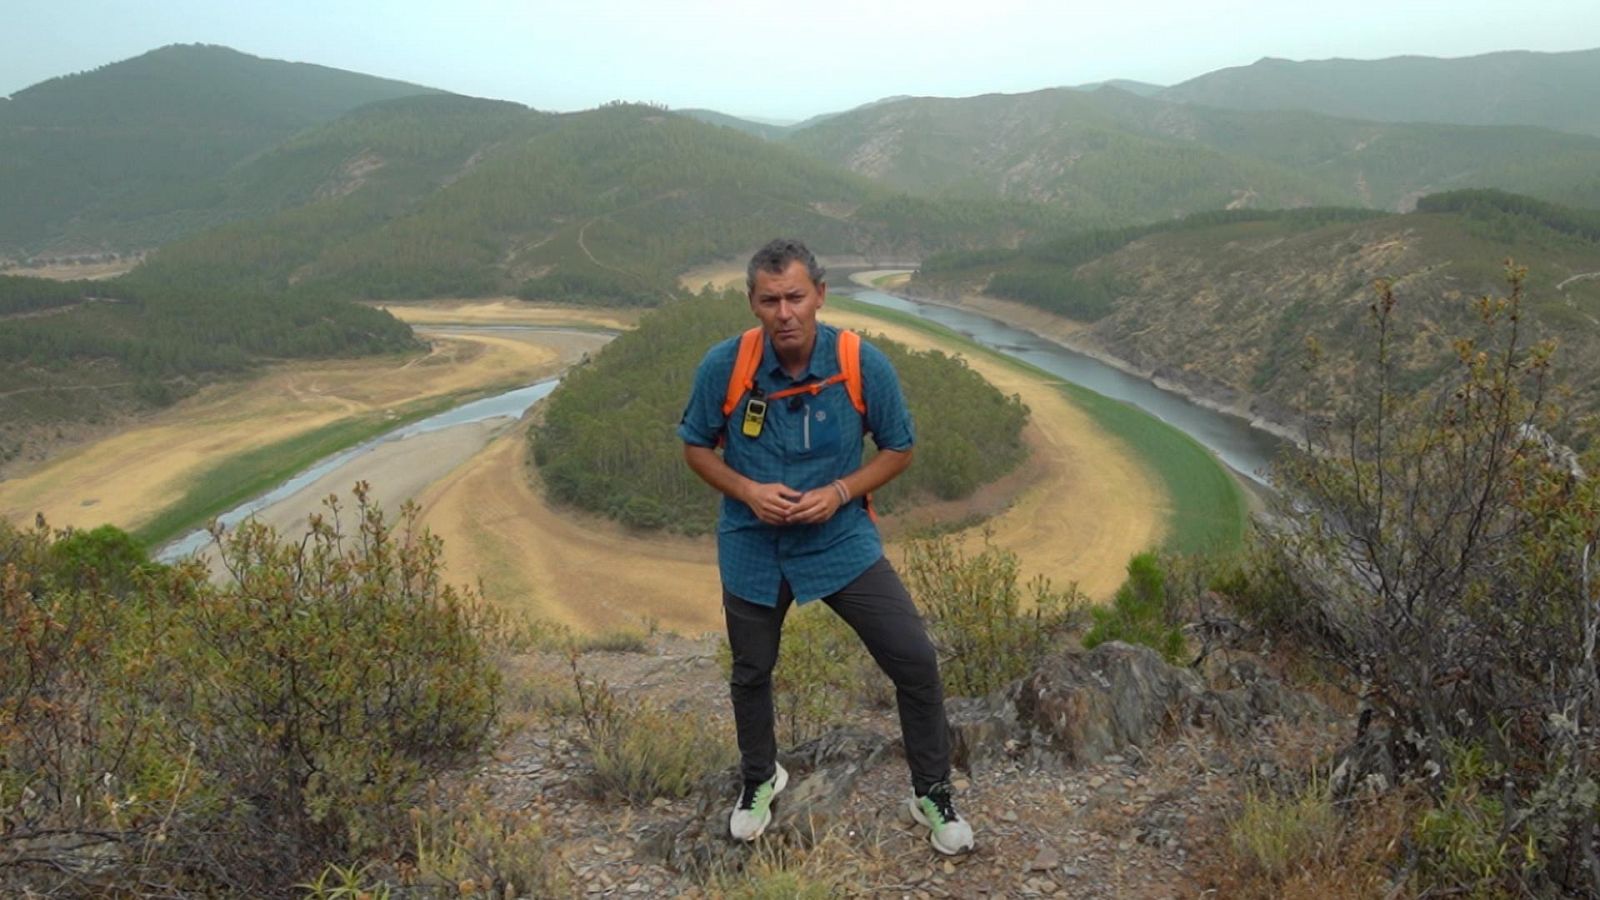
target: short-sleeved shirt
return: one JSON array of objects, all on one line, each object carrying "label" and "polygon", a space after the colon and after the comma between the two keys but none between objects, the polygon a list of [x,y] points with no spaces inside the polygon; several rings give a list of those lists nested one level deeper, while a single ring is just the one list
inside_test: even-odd
[{"label": "short-sleeved shirt", "polygon": [[[710,448],[726,433],[723,458],[732,469],[759,483],[781,483],[800,492],[824,486],[855,471],[861,464],[864,432],[870,433],[879,449],[906,451],[914,444],[914,430],[894,368],[882,351],[863,339],[860,356],[866,416],[857,413],[842,381],[818,392],[770,402],[761,434],[753,439],[741,433],[745,399],[725,418],[721,412],[740,341],[736,336],[712,346],[697,369],[691,396],[677,429],[686,444]],[[724,495],[717,530],[719,569],[724,589],[743,600],[775,607],[781,581],[787,580],[796,599],[803,602],[835,594],[883,556],[880,536],[860,497],[840,509],[825,523],[776,526],[763,523],[746,504]],[[837,356],[838,329],[819,322],[808,370],[794,379],[783,370],[769,339],[764,340],[762,360],[756,374],[756,385],[766,396],[789,387],[831,377],[840,371]]]}]

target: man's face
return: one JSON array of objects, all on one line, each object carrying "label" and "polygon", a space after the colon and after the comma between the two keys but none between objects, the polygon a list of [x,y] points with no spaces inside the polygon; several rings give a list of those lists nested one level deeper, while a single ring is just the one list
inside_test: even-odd
[{"label": "man's face", "polygon": [[799,261],[792,261],[782,273],[758,272],[754,287],[749,296],[751,307],[780,356],[792,358],[800,354],[808,354],[813,344],[816,332],[816,317],[825,300],[826,286],[813,283],[805,265]]}]

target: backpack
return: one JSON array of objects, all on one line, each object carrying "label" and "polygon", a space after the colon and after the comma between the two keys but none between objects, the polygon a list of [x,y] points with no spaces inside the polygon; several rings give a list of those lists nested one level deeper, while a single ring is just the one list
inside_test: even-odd
[{"label": "backpack", "polygon": [[[857,412],[864,417],[867,411],[860,364],[860,337],[856,332],[840,329],[836,350],[840,372],[826,379],[781,390],[766,396],[765,400],[772,401],[806,393],[814,396],[833,384],[843,383]],[[734,365],[729,378],[722,410],[725,420],[731,415],[741,400],[754,389],[756,372],[759,367],[764,347],[764,334],[761,326],[754,326],[742,333]],[[862,499],[871,521],[878,521],[869,492]]]},{"label": "backpack", "polygon": [[[827,379],[778,391],[765,398],[770,401],[806,393],[815,396],[828,386],[843,382],[847,388],[852,404],[859,414],[866,415],[866,409],[860,365],[860,336],[850,330],[841,330],[838,335],[837,353],[840,372]],[[731,415],[741,399],[754,388],[754,379],[763,353],[763,332],[761,326],[755,326],[742,333],[734,366],[730,374],[722,411],[725,418]]]}]

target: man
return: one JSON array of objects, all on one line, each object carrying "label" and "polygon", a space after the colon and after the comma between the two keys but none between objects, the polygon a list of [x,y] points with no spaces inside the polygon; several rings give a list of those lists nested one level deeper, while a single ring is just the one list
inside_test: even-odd
[{"label": "man", "polygon": [[[821,599],[851,626],[895,686],[904,745],[913,783],[912,815],[930,831],[930,843],[942,853],[955,854],[973,847],[972,828],[955,811],[949,779],[949,739],[936,653],[909,594],[883,554],[881,540],[863,499],[904,471],[912,460],[913,431],[894,369],[882,352],[862,341],[858,353],[866,413],[858,412],[846,384],[840,382],[839,330],[816,321],[826,295],[824,272],[810,251],[798,241],[778,239],[754,254],[747,268],[748,301],[761,326],[761,357],[750,389],[740,394],[731,413],[723,413],[740,341],[735,337],[713,346],[701,363],[678,431],[690,469],[724,496],[718,528],[718,553],[727,633],[733,656],[731,695],[741,759],[742,790],[729,822],[734,838],[753,841],[770,822],[772,800],[787,784],[787,774],[777,762],[771,675],[777,658],[783,621],[791,603]],[[880,452],[862,466],[862,432],[871,432]],[[834,380],[822,390],[790,393],[789,388]]]}]

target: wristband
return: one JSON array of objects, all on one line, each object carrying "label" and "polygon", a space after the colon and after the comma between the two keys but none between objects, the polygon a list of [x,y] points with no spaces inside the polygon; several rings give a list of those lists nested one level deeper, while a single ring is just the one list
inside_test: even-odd
[{"label": "wristband", "polygon": [[840,505],[842,506],[846,504],[850,501],[850,497],[848,489],[842,481],[836,479],[832,484],[840,496]]}]

